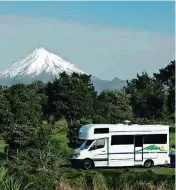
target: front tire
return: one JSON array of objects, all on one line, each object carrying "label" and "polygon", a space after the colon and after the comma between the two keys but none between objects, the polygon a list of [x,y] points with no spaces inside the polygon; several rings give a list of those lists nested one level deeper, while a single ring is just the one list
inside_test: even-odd
[{"label": "front tire", "polygon": [[153,167],[154,164],[152,160],[146,160],[144,163],[144,167],[146,168],[150,168]]},{"label": "front tire", "polygon": [[88,159],[85,159],[83,163],[83,167],[85,170],[89,170],[94,168],[94,164],[92,160]]}]

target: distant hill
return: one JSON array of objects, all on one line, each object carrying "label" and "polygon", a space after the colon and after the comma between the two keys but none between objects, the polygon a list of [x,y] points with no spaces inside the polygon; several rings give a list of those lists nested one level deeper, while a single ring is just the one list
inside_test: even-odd
[{"label": "distant hill", "polygon": [[94,84],[95,88],[98,92],[100,92],[105,89],[110,89],[108,90],[116,89],[118,90],[124,87],[125,85],[126,87],[126,81],[124,80],[122,80],[116,77],[112,80],[111,81],[107,80],[102,80],[96,77],[92,77],[92,80]]}]

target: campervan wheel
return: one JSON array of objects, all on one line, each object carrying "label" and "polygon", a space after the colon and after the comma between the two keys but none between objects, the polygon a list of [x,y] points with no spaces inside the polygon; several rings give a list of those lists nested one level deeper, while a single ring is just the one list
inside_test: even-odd
[{"label": "campervan wheel", "polygon": [[94,166],[94,165],[93,161],[89,159],[85,159],[83,165],[84,169],[89,170],[93,168]]},{"label": "campervan wheel", "polygon": [[147,168],[151,168],[154,164],[152,160],[146,160],[144,164],[144,167]]}]

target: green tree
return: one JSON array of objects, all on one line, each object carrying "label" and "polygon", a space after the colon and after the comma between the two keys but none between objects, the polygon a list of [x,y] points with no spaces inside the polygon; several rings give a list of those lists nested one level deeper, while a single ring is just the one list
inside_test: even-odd
[{"label": "green tree", "polygon": [[36,125],[41,124],[43,115],[42,111],[42,107],[41,103],[42,99],[40,95],[40,93],[39,95],[35,89],[33,89],[29,88],[29,86],[22,84],[16,84],[11,87],[4,93],[4,97],[8,100],[11,108],[11,112],[12,112],[14,116],[13,123],[22,124]]},{"label": "green tree", "polygon": [[96,96],[91,80],[91,76],[74,73],[71,75],[69,75],[64,72],[65,73],[61,73],[59,79],[55,79],[53,83],[48,83],[46,91],[46,93],[48,97],[48,102],[49,106],[50,114],[54,114],[55,116],[59,115],[59,117],[64,116],[64,117],[67,121],[68,125],[69,125],[84,117],[87,118],[91,118],[93,114],[93,108],[94,100]]},{"label": "green tree", "polygon": [[175,60],[173,61],[171,61],[166,67],[159,70],[159,73],[154,73],[154,77],[164,85],[165,85],[171,88],[175,88]]},{"label": "green tree", "polygon": [[155,79],[161,83],[164,87],[166,87],[168,94],[167,105],[169,113],[174,113],[175,111],[175,60],[173,61],[171,61],[166,67],[159,70],[159,73],[154,73],[154,75]]},{"label": "green tree", "polygon": [[134,117],[147,118],[149,119],[160,118],[162,117],[164,112],[165,112],[165,108],[166,94],[164,89],[162,85],[151,77],[145,72],[144,71],[141,75],[137,74],[137,78],[130,80],[132,81],[127,81],[127,86],[125,89],[126,93],[131,95],[131,102],[133,110],[134,116]]},{"label": "green tree", "polygon": [[39,103],[40,101],[40,106],[42,106],[42,110],[43,118],[44,120],[48,119],[44,116],[46,116],[46,114],[48,107],[47,102],[48,104],[48,96],[47,98],[45,90],[46,88],[46,84],[41,81],[37,81],[35,82],[34,82],[31,84],[27,86],[30,91],[31,91],[31,90],[35,92],[38,97],[39,99],[40,97]]},{"label": "green tree", "polygon": [[32,87],[32,85],[17,84],[12,86],[6,90],[4,90],[2,94],[0,94],[1,101],[0,102],[0,127],[2,135],[4,139],[11,149],[21,148],[26,146],[30,144],[36,137],[36,135],[39,135],[39,130],[41,129],[43,117],[43,103],[44,101],[43,94],[39,93],[37,88]]},{"label": "green tree", "polygon": [[14,115],[11,111],[11,105],[7,98],[3,95],[5,94],[0,94],[0,134],[2,134],[4,126],[8,126],[12,123],[14,119]]},{"label": "green tree", "polygon": [[[2,136],[8,146],[8,153],[11,154],[16,154],[16,153],[17,148],[19,150],[25,149],[29,147],[36,148],[41,148],[45,146],[49,141],[50,137],[52,133],[52,126],[44,123],[38,126],[25,125],[15,124],[16,123],[4,127],[4,131],[2,132]],[[7,148],[6,146],[6,150],[7,152]]]},{"label": "green tree", "polygon": [[111,90],[108,90],[101,92],[97,99],[97,102],[95,110],[96,110],[96,115],[94,118],[94,122],[97,123],[109,123],[114,124],[120,122],[121,122],[127,119],[131,119],[132,115],[132,108],[130,104],[130,96],[126,94],[126,93],[122,91]]}]

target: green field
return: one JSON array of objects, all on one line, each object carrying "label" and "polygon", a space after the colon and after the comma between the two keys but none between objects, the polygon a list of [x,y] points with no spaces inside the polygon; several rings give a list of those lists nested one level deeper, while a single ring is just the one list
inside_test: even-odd
[{"label": "green field", "polygon": [[[156,174],[161,175],[165,174],[163,175],[175,175],[175,170],[171,168],[167,167],[161,167],[155,166],[150,169],[150,170],[154,172]],[[115,172],[120,171],[120,172],[124,170],[125,171],[127,170],[124,168],[101,168],[102,169],[97,169],[97,171],[100,171],[105,170],[105,172],[113,172],[113,171]],[[131,167],[130,170],[130,172],[145,172],[149,170],[149,169],[141,167],[135,168],[137,167]]]}]

